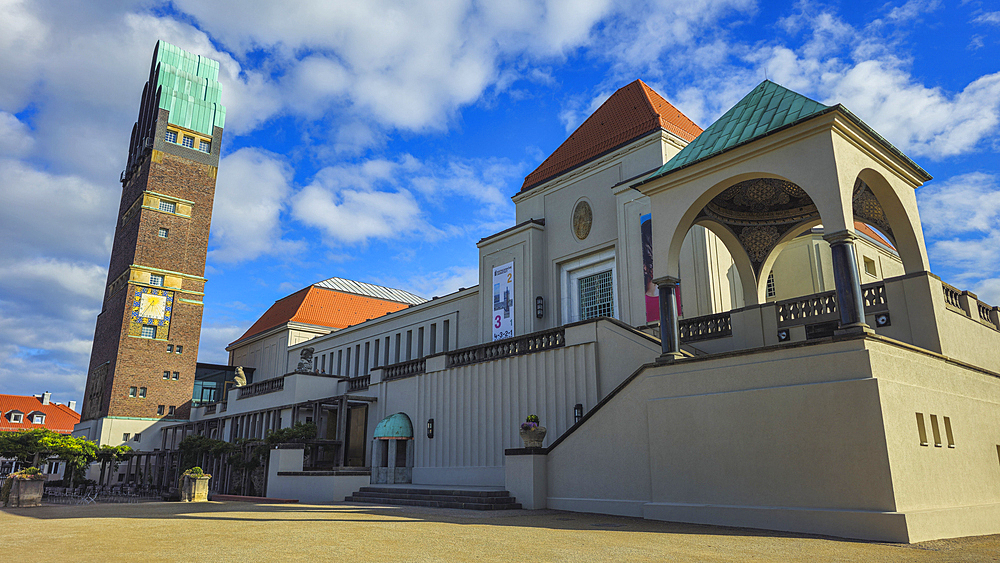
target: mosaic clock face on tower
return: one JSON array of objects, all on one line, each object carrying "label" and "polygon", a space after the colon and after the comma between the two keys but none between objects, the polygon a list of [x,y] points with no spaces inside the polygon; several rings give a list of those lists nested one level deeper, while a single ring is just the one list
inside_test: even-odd
[{"label": "mosaic clock face on tower", "polygon": [[173,306],[174,295],[171,291],[146,287],[135,288],[132,297],[131,317],[128,332],[129,336],[141,336],[143,326],[153,326],[157,327],[155,339],[168,339],[169,327]]}]

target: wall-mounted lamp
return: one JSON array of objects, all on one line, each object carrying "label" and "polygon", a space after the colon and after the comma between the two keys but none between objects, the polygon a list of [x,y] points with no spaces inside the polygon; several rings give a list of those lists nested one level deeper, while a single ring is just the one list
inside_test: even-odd
[{"label": "wall-mounted lamp", "polygon": [[432,439],[434,436],[434,420],[435,419],[431,418],[427,420],[427,437]]},{"label": "wall-mounted lamp", "polygon": [[578,403],[574,407],[574,423],[578,423],[582,419],[583,415],[583,405]]},{"label": "wall-mounted lamp", "polygon": [[537,296],[535,301],[536,307],[536,318],[540,319],[543,318],[544,312],[544,301],[542,296]]}]

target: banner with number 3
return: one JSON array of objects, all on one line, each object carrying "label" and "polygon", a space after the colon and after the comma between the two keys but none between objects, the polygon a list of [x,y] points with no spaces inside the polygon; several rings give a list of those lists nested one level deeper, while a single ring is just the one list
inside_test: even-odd
[{"label": "banner with number 3", "polygon": [[510,262],[493,268],[493,313],[491,321],[493,341],[514,337],[514,262]]}]

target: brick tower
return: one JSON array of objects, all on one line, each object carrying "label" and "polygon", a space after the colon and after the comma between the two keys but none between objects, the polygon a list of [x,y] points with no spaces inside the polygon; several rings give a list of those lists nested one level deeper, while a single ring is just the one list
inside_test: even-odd
[{"label": "brick tower", "polygon": [[138,118],[132,130],[127,165],[121,176],[122,192],[103,304],[97,320],[79,433],[102,444],[128,442],[161,419],[183,419],[189,416],[200,334],[205,280],[204,274],[218,162],[225,115],[218,78],[219,63],[159,41],[154,50],[149,77],[143,90]]}]

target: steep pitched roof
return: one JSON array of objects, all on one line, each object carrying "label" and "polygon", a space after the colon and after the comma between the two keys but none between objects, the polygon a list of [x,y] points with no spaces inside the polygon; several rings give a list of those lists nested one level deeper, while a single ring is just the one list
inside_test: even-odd
[{"label": "steep pitched roof", "polygon": [[694,140],[702,130],[675,107],[639,79],[617,90],[589,117],[537,168],[525,178],[521,193],[567,171],[639,138],[653,131],[664,129],[688,141]]},{"label": "steep pitched roof", "polygon": [[696,139],[685,147],[669,161],[644,181],[649,181],[681,167],[713,156],[741,144],[749,142],[779,128],[793,124],[829,109],[828,107],[770,81],[766,79],[710,126]]},{"label": "steep pitched roof", "polygon": [[[65,405],[54,403],[44,405],[39,397],[0,394],[0,432],[28,430],[39,428],[46,428],[61,434],[68,434],[72,433],[74,425],[80,422],[80,414],[74,411]],[[36,424],[28,420],[28,415],[34,412],[40,412],[45,414],[45,422],[41,424]],[[22,423],[12,423],[6,413],[11,411],[19,411],[24,415]]]},{"label": "steep pitched roof", "polygon": [[276,301],[244,334],[230,345],[287,323],[293,322],[339,329],[354,325],[426,301],[414,294],[400,290],[337,278],[331,278],[312,285]]}]

